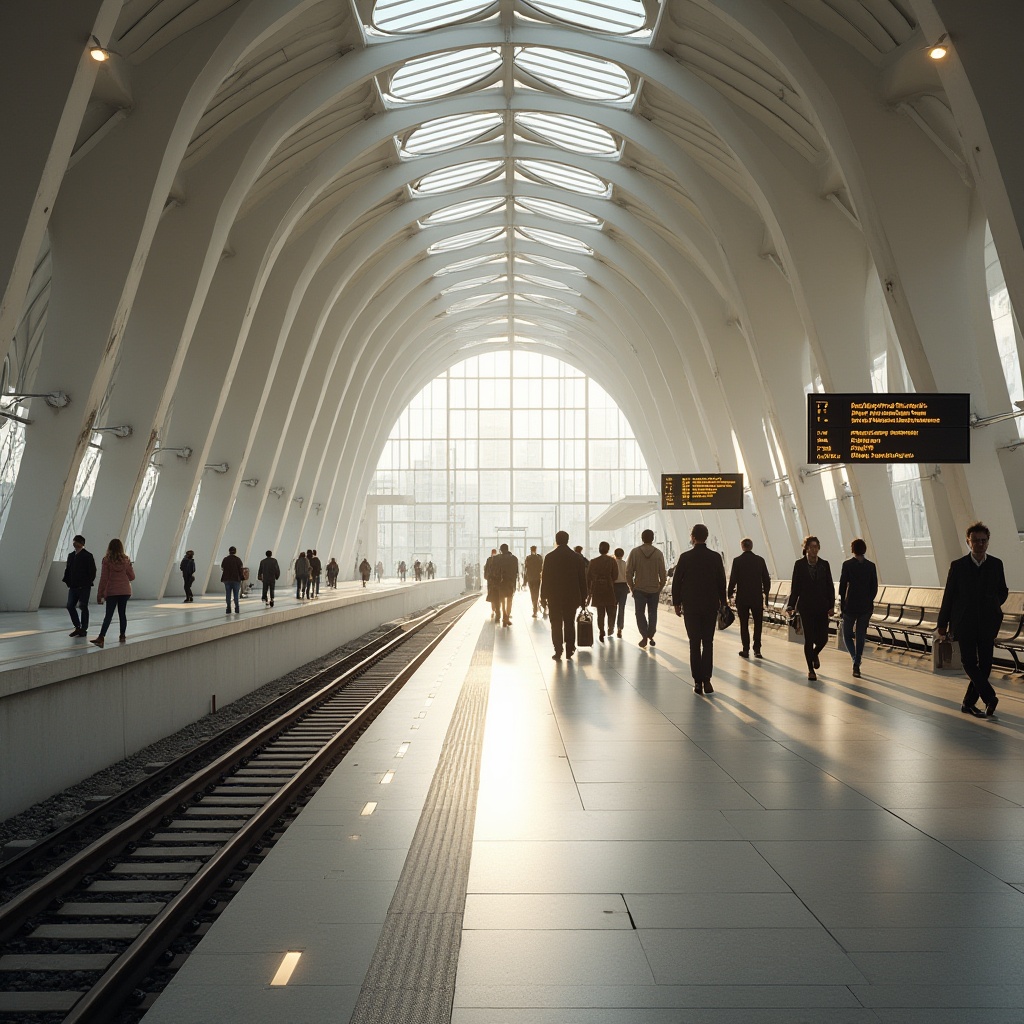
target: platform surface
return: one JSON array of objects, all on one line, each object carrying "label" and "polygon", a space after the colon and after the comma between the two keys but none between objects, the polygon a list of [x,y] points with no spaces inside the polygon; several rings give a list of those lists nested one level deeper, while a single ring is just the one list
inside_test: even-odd
[{"label": "platform surface", "polygon": [[[396,921],[402,872],[460,694],[483,650],[490,660],[490,682],[462,921],[454,949],[430,946],[407,968],[430,980],[452,955],[457,965],[449,1018],[456,1024],[875,1024],[1020,1024],[1024,1002],[1024,710],[1020,677],[993,676],[1000,699],[998,719],[981,721],[959,713],[964,679],[934,675],[916,658],[885,653],[866,658],[858,681],[844,652],[825,650],[817,683],[808,683],[800,649],[766,630],[764,661],[739,659],[735,627],[717,637],[714,697],[693,695],[683,623],[662,609],[656,650],[639,650],[635,623],[627,616],[625,636],[578,653],[572,663],[552,661],[547,622],[531,619],[528,598],[517,594],[512,627],[495,627],[482,602],[469,613],[303,812],[146,1016],[146,1024],[345,1022],[351,1018],[380,939]],[[269,980],[287,949],[303,954],[289,985],[272,989]]]}]

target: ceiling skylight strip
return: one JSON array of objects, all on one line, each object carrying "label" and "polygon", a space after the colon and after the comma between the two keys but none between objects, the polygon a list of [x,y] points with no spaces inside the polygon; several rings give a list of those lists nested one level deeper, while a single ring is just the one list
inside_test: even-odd
[{"label": "ceiling skylight strip", "polygon": [[414,156],[446,152],[488,137],[499,130],[504,122],[502,116],[495,112],[476,113],[455,115],[426,122],[415,129],[407,136],[401,148],[404,154]]},{"label": "ceiling skylight strip", "polygon": [[438,28],[468,20],[498,6],[496,0],[412,0],[377,0],[373,12],[373,25],[381,31],[391,33],[408,33],[425,31]]},{"label": "ceiling skylight strip", "polygon": [[524,0],[525,6],[549,17],[583,28],[607,33],[632,34],[646,27],[648,22],[643,0]]},{"label": "ceiling skylight strip", "polygon": [[452,51],[448,51],[409,61],[394,73],[390,83],[389,94],[394,99],[406,102],[419,102],[437,98],[467,89],[486,80],[502,66],[501,52],[495,47],[475,47]]},{"label": "ceiling skylight strip", "polygon": [[425,226],[448,223],[455,223],[477,217],[485,216],[496,212],[505,207],[507,200],[503,197],[491,197],[464,201],[434,212],[421,220],[421,224]]},{"label": "ceiling skylight strip", "polygon": [[586,99],[611,101],[622,100],[631,94],[633,87],[628,74],[619,66],[609,61],[583,54],[543,47],[524,47],[517,52],[514,58],[515,65],[523,71],[549,86],[570,95]]},{"label": "ceiling skylight strip", "polygon": [[575,152],[606,156],[613,156],[619,152],[622,144],[608,130],[592,122],[574,116],[530,111],[517,113],[514,118],[516,126],[529,130],[550,144]]}]

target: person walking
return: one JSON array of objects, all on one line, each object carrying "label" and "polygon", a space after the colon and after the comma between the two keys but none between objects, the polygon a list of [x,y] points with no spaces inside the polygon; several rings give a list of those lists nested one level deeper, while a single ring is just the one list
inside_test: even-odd
[{"label": "person walking", "polygon": [[96,566],[94,557],[85,547],[85,537],[79,534],[74,536],[72,544],[74,550],[68,555],[63,581],[68,588],[67,608],[73,627],[70,638],[83,638],[88,636],[89,608],[90,593],[96,577]]},{"label": "person walking", "polygon": [[628,557],[626,571],[627,583],[634,598],[636,619],[641,637],[639,647],[655,646],[654,638],[656,633],[659,598],[667,579],[667,572],[663,553],[653,545],[654,533],[649,529],[642,532],[641,545],[632,549]]},{"label": "person walking", "polygon": [[507,543],[501,543],[499,553],[496,557],[497,565],[499,605],[501,616],[502,625],[506,627],[511,624],[511,607],[517,584],[519,569],[519,562],[517,557],[511,553]]},{"label": "person walking", "polygon": [[690,668],[696,694],[711,694],[715,692],[712,683],[714,638],[719,610],[727,601],[724,561],[721,555],[707,547],[708,529],[702,522],[693,526],[690,536],[691,548],[681,554],[674,570],[672,584],[672,601],[676,614],[683,617],[690,648]]},{"label": "person walking", "polygon": [[376,563],[375,568],[376,582],[380,583],[382,580],[384,569],[382,561],[378,560]]},{"label": "person walking", "polygon": [[191,588],[195,578],[196,570],[196,564],[194,558],[194,550],[188,548],[179,565],[179,570],[182,576],[185,597],[183,603],[194,603],[193,593]]},{"label": "person walking", "polygon": [[400,581],[404,583],[406,581],[407,569],[406,562],[403,560],[398,563],[397,570]]},{"label": "person walking", "polygon": [[239,613],[239,599],[244,567],[241,559],[237,556],[236,547],[230,545],[228,554],[221,562],[222,573],[221,580],[225,588],[226,606],[226,614],[230,614],[233,599],[235,614]]},{"label": "person walking", "polygon": [[[970,553],[950,564],[937,623],[937,632],[941,639],[949,633],[959,642],[961,663],[970,681],[962,702],[961,712],[979,717],[993,717],[999,700],[989,680],[992,667],[994,642],[1002,621],[1001,606],[1009,596],[1002,561],[988,554],[990,531],[984,523],[976,522],[967,527],[966,537]],[[985,707],[984,713],[976,705],[979,696]]]},{"label": "person walking", "polygon": [[296,600],[303,600],[306,596],[308,585],[309,563],[305,552],[300,551],[294,563],[294,567],[296,586]]},{"label": "person walking", "polygon": [[624,548],[615,548],[614,555],[617,567],[617,574],[614,588],[617,604],[616,637],[621,639],[625,618],[625,610],[630,591],[629,585],[627,581],[627,564],[624,558]]},{"label": "person walking", "polygon": [[318,557],[316,548],[306,554],[310,563],[310,596],[314,599],[318,598],[319,594],[322,572],[322,560]]},{"label": "person walking", "polygon": [[543,562],[543,556],[537,553],[537,545],[531,545],[530,552],[524,560],[524,579],[529,588],[533,607],[533,618],[537,618],[539,609],[539,600]]},{"label": "person walking", "polygon": [[262,600],[265,605],[274,606],[276,581],[280,578],[280,570],[278,560],[273,557],[272,550],[267,550],[265,557],[260,563],[258,569],[258,580],[262,582]]},{"label": "person walking", "polygon": [[422,565],[420,560],[416,559],[413,564],[414,578],[416,582],[422,581]]},{"label": "person walking", "polygon": [[362,582],[362,587],[365,588],[371,576],[371,566],[367,559],[364,557],[359,565],[359,571]]},{"label": "person walking", "polygon": [[740,627],[741,644],[740,657],[749,658],[751,644],[749,621],[753,616],[753,651],[756,658],[762,658],[761,643],[764,609],[770,594],[771,580],[765,560],[760,556],[753,553],[753,540],[745,537],[741,542],[741,554],[733,559],[728,582],[728,599],[734,599]]},{"label": "person walking", "polygon": [[853,662],[853,677],[861,678],[861,662],[867,634],[867,627],[874,610],[874,600],[878,590],[877,570],[874,564],[865,558],[867,547],[863,538],[856,538],[851,543],[851,557],[842,564],[839,588],[839,599],[844,642]]},{"label": "person walking", "polygon": [[820,543],[817,537],[808,534],[803,543],[803,557],[795,562],[786,609],[791,618],[794,613],[799,613],[802,624],[804,639],[804,653],[808,668],[808,681],[817,680],[816,671],[820,667],[819,653],[827,646],[829,617],[835,605],[835,587],[828,562],[819,557]]},{"label": "person walking", "polygon": [[330,589],[337,589],[337,581],[340,571],[340,567],[336,560],[336,558],[332,556],[326,567],[327,584]]},{"label": "person walking", "polygon": [[610,545],[606,540],[599,543],[599,555],[588,563],[586,573],[588,588],[589,604],[595,608],[599,632],[599,641],[603,643],[606,635],[605,624],[607,618],[607,632],[610,637],[614,630],[614,622],[617,605],[615,590],[615,583],[618,573],[618,566],[615,559],[609,555]]},{"label": "person walking", "polygon": [[132,593],[131,583],[135,578],[135,573],[131,562],[124,550],[121,540],[115,537],[109,542],[107,550],[101,561],[100,579],[97,591],[97,603],[105,606],[105,613],[99,634],[89,642],[100,648],[104,647],[106,633],[112,620],[116,608],[120,627],[119,642],[125,643],[127,627],[126,607]]},{"label": "person walking", "polygon": [[487,584],[486,591],[486,600],[491,606],[493,620],[498,621],[500,606],[500,593],[499,589],[500,575],[497,565],[497,549],[491,549],[491,553],[485,562],[483,572]]},{"label": "person walking", "polygon": [[542,570],[541,598],[547,603],[551,634],[554,649],[553,660],[560,660],[564,650],[567,659],[571,659],[576,649],[575,617],[577,608],[585,607],[587,599],[587,587],[583,561],[578,554],[568,547],[569,536],[566,531],[558,531],[555,536],[556,547],[545,555]]}]

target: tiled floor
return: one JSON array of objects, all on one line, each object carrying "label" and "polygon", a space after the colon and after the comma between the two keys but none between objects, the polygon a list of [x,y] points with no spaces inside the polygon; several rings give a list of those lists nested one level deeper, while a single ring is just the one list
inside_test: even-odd
[{"label": "tiled floor", "polygon": [[[738,659],[735,629],[719,636],[714,697],[693,695],[680,619],[663,617],[656,650],[639,650],[631,621],[625,638],[580,653],[572,663],[553,663],[546,621],[533,619],[521,594],[509,630],[492,625],[482,602],[444,643],[328,781],[213,928],[147,1017],[145,1024],[307,1024],[348,1021],[388,910],[459,692],[479,642],[493,642],[492,681],[452,1024],[1022,1024],[1024,1020],[1024,710],[1021,682],[998,679],[999,720],[977,721],[958,712],[964,683],[892,654],[866,660],[863,679],[853,680],[846,655],[826,650],[818,683],[806,682],[801,650],[770,633],[763,663]],[[269,976],[287,948],[304,951],[292,984],[270,989]],[[377,809],[368,819],[359,813],[369,799]]]},{"label": "tiled floor", "polygon": [[845,653],[825,651],[818,683],[807,683],[800,649],[771,633],[763,662],[738,658],[735,629],[718,636],[714,697],[694,696],[681,621],[663,615],[657,649],[639,650],[634,624],[627,622],[627,639],[598,644],[569,663],[552,661],[546,622],[531,619],[527,602],[518,597],[513,627],[496,631],[492,690],[453,1024],[604,1024],[860,1022],[1024,1022],[1024,723],[1020,681],[994,680],[1002,696],[998,721],[979,721],[960,714],[961,678],[933,675],[914,659],[883,655],[866,661],[862,680],[853,680]]}]

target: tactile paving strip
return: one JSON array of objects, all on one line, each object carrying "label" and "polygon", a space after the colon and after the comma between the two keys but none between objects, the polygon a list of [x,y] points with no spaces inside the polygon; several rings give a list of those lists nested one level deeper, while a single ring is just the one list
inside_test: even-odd
[{"label": "tactile paving strip", "polygon": [[486,630],[475,650],[453,714],[417,829],[350,1024],[448,1024],[451,1019],[472,845],[492,659],[493,636]]}]

